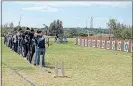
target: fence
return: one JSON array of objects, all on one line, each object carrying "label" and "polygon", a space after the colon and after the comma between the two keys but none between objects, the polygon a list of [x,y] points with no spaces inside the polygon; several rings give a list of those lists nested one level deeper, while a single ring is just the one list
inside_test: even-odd
[{"label": "fence", "polygon": [[100,48],[110,50],[114,50],[128,52],[132,52],[133,50],[133,45],[132,40],[123,40],[114,38],[110,38],[110,40],[108,37],[96,36],[91,36],[89,37],[76,37],[74,40],[74,44],[80,46],[85,47],[89,47]]}]

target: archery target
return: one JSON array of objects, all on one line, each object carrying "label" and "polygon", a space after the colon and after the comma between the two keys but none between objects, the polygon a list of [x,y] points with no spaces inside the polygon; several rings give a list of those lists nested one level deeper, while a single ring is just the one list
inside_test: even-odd
[{"label": "archery target", "polygon": [[84,39],[82,39],[82,46],[84,46]]},{"label": "archery target", "polygon": [[97,40],[97,47],[100,48],[100,40]]},{"label": "archery target", "polygon": [[127,52],[128,52],[129,44],[129,42],[124,42],[124,51]]},{"label": "archery target", "polygon": [[102,48],[106,47],[105,46],[105,41],[102,41]]},{"label": "archery target", "polygon": [[87,46],[87,39],[85,39],[85,46]]},{"label": "archery target", "polygon": [[112,50],[115,50],[115,41],[112,41]]},{"label": "archery target", "polygon": [[93,40],[92,43],[92,47],[95,47],[95,40]]},{"label": "archery target", "polygon": [[92,46],[91,45],[91,40],[88,40],[88,47]]},{"label": "archery target", "polygon": [[106,49],[110,49],[110,41],[107,41],[106,45]]},{"label": "archery target", "polygon": [[121,50],[121,41],[118,41],[117,50]]},{"label": "archery target", "polygon": [[131,52],[133,52],[133,43],[131,43]]},{"label": "archery target", "polygon": [[76,46],[76,38],[74,38],[74,43]]},{"label": "archery target", "polygon": [[80,47],[80,39],[78,39],[78,44]]}]

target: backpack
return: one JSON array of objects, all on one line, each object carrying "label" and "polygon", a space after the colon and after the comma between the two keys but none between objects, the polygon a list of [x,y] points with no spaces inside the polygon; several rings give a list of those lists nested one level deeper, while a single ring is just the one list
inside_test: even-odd
[{"label": "backpack", "polygon": [[45,48],[45,39],[42,35],[41,37],[38,37],[37,42],[37,46],[40,48]]},{"label": "backpack", "polygon": [[23,32],[21,35],[21,44],[24,45],[25,45],[25,34]]},{"label": "backpack", "polygon": [[22,34],[21,32],[18,36],[19,46],[23,44],[23,39]]},{"label": "backpack", "polygon": [[30,41],[30,37],[28,32],[25,33],[25,38],[24,39],[25,43],[29,43]]},{"label": "backpack", "polygon": [[[13,37],[13,42],[16,43],[17,43],[17,37],[16,33]],[[10,39],[12,37],[9,37],[9,41]]]}]

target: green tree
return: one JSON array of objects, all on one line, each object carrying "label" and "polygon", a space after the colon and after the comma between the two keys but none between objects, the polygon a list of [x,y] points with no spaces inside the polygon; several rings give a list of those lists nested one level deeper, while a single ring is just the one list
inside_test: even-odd
[{"label": "green tree", "polygon": [[132,38],[131,36],[132,32],[131,34],[132,30],[131,32],[131,27],[126,26],[128,25],[122,24],[119,22],[118,23],[116,19],[110,19],[108,23],[107,24],[107,25],[109,28],[110,35],[112,33],[116,38],[120,38],[125,39]]},{"label": "green tree", "polygon": [[78,32],[75,28],[71,28],[69,31],[69,34],[71,34],[71,37],[76,36],[78,36]]},{"label": "green tree", "polygon": [[54,20],[54,21],[50,23],[50,25],[48,29],[50,35],[57,35],[59,40],[59,42],[63,42],[64,31],[63,27],[62,22],[61,20]]},{"label": "green tree", "polygon": [[117,29],[117,25],[116,24],[117,20],[115,19],[110,19],[108,23],[107,24],[108,28],[109,26],[109,37],[113,32],[114,34]]},{"label": "green tree", "polygon": [[132,29],[130,28],[126,29],[124,29],[121,33],[122,38],[125,39],[131,39],[132,37]]}]

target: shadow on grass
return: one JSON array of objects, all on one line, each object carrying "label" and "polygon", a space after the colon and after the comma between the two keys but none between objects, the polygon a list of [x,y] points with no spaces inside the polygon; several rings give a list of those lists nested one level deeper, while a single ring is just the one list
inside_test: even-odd
[{"label": "shadow on grass", "polygon": [[54,76],[54,78],[71,78],[73,77],[65,76]]},{"label": "shadow on grass", "polygon": [[25,71],[30,70],[34,70],[34,68],[32,67],[13,67],[14,70],[20,70],[18,71],[23,70],[27,70]]},{"label": "shadow on grass", "polygon": [[54,66],[50,66],[52,65],[48,62],[46,62],[46,67],[45,65],[46,68],[55,69],[55,67]]},{"label": "shadow on grass", "polygon": [[47,65],[45,66],[46,68],[55,69],[55,67]]},{"label": "shadow on grass", "polygon": [[[55,69],[55,65],[52,65],[48,62],[46,62],[46,67],[45,65],[46,68]],[[70,69],[74,69],[72,68],[68,67],[70,68],[66,67],[64,68],[68,70]],[[59,69],[61,69],[60,65],[58,68]]]}]

